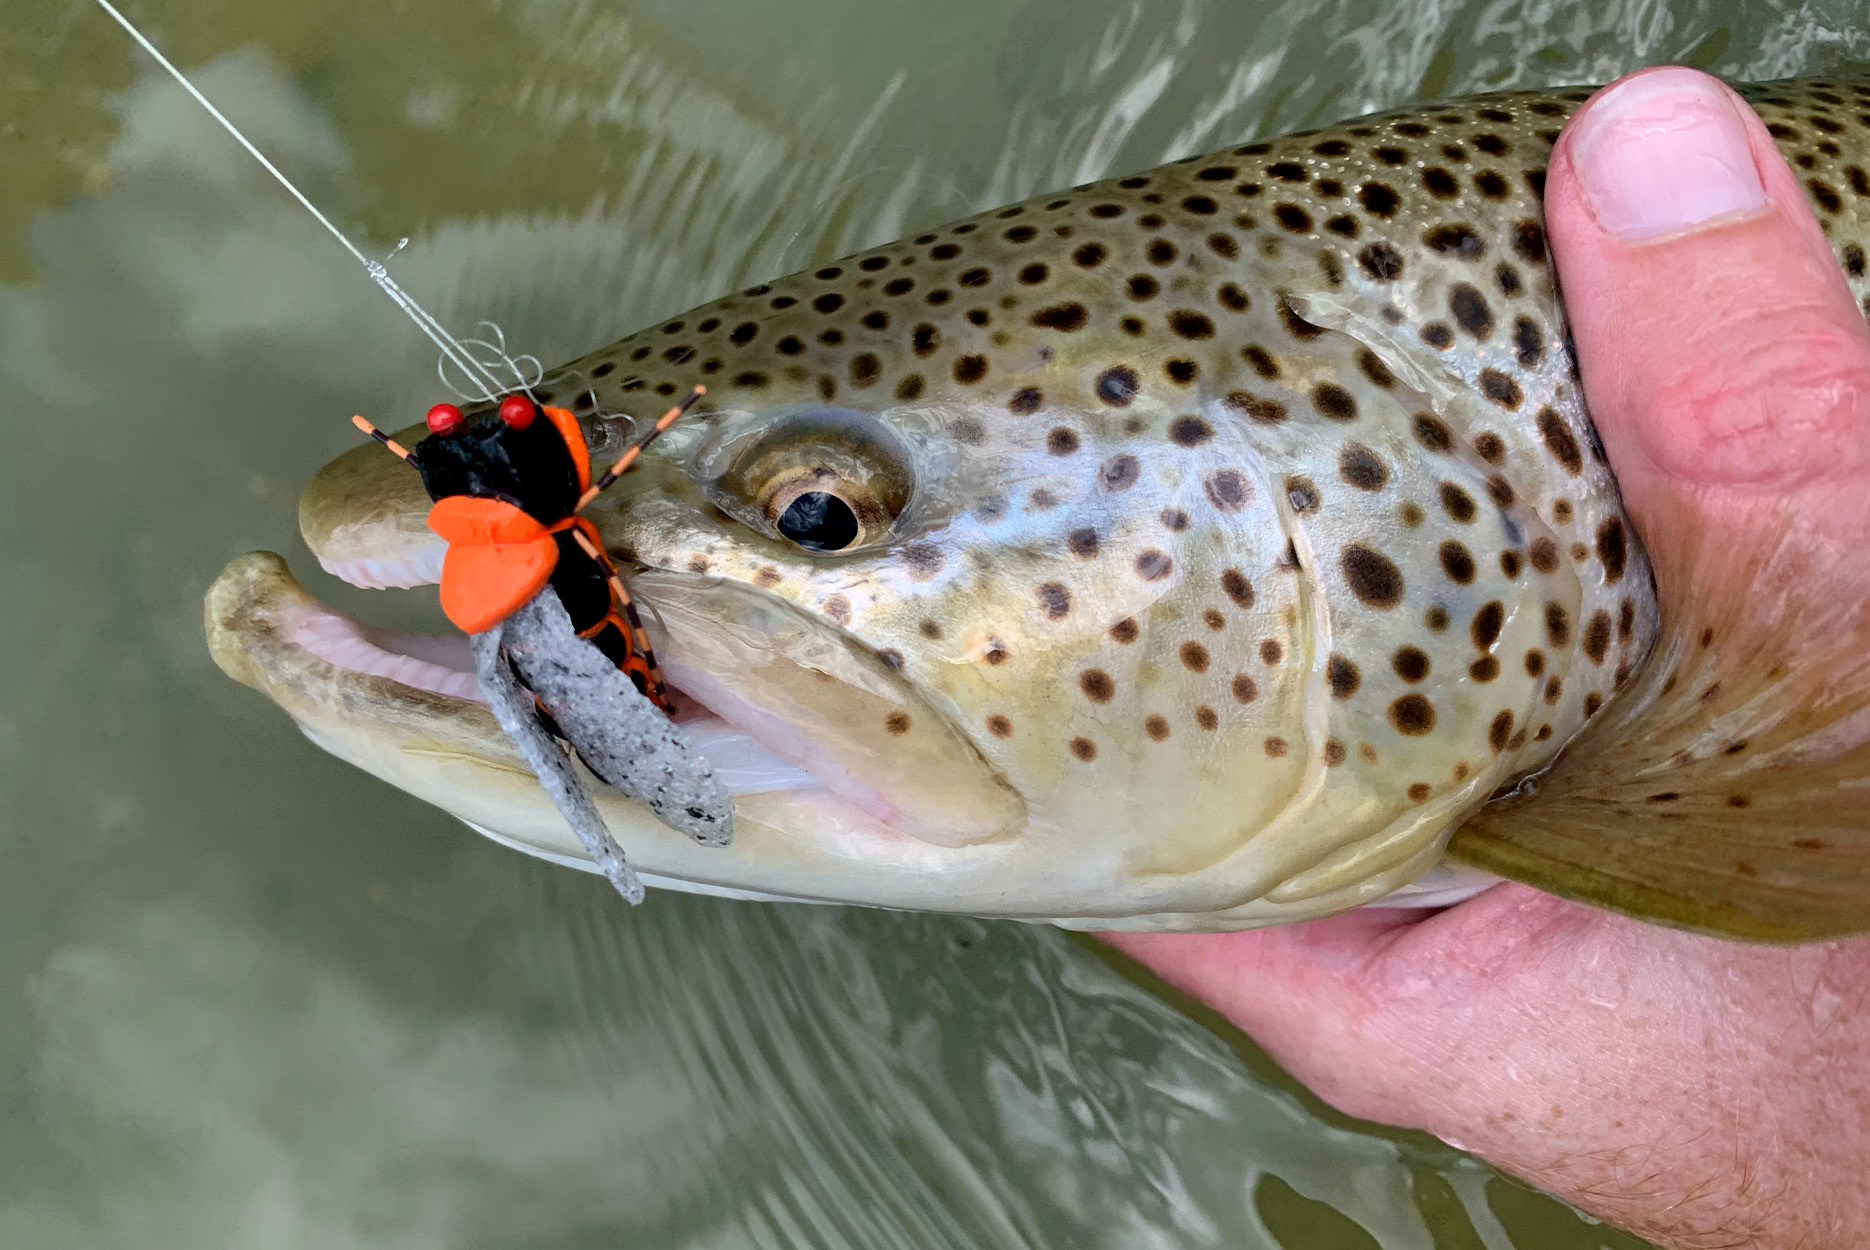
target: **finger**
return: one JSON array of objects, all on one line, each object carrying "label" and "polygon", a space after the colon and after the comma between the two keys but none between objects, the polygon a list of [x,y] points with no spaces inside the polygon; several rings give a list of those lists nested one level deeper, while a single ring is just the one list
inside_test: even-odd
[{"label": "finger", "polygon": [[[1634,74],[1601,92],[1576,115],[1555,147],[1546,185],[1547,222],[1591,409],[1640,532],[1662,549],[1747,540],[1751,503],[1764,499],[1788,502],[1815,526],[1860,526],[1863,509],[1840,506],[1870,473],[1870,333],[1799,183],[1758,116],[1730,89],[1698,71],[1667,67]],[[1853,199],[1832,222],[1841,233],[1855,228]]]}]

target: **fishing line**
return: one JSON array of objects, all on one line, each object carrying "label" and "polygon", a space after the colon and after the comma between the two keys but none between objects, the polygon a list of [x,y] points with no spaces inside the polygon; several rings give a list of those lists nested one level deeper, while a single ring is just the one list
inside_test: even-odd
[{"label": "fishing line", "polygon": [[[334,237],[357,259],[371,278],[442,352],[436,368],[443,385],[462,399],[494,402],[511,389],[523,390],[529,395],[544,373],[538,358],[528,355],[515,358],[506,353],[503,332],[491,322],[479,323],[490,330],[493,340],[478,338],[458,340],[394,280],[383,263],[367,256],[138,29],[108,0],[95,2]],[[451,363],[474,391],[460,389],[448,374]],[[495,371],[497,366],[512,374],[515,385],[504,383]],[[470,348],[482,348],[496,359],[482,359]]]}]

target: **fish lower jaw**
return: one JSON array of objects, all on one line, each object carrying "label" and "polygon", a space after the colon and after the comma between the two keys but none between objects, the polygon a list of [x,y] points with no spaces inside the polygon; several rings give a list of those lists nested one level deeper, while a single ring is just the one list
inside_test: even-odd
[{"label": "fish lower jaw", "polygon": [[[407,634],[377,629],[308,598],[287,606],[282,617],[287,638],[305,652],[346,672],[386,679],[406,688],[485,705],[487,701],[479,687],[466,638],[456,635]],[[772,751],[685,692],[672,686],[669,692],[678,709],[676,718],[734,795],[818,788],[821,783],[812,773]],[[869,810],[872,805],[864,805],[868,814],[883,817],[886,813]],[[356,562],[340,568],[356,572]]]},{"label": "fish lower jaw", "polygon": [[[221,656],[229,673],[266,691],[287,709],[314,740],[328,746],[332,735],[314,725],[332,716],[369,719],[352,698],[323,699],[311,691],[357,678],[381,679],[382,702],[418,717],[461,715],[422,706],[429,695],[485,708],[467,641],[463,636],[406,633],[377,628],[320,603],[299,587],[277,557],[256,553],[232,564],[221,580],[227,583],[242,564],[264,559],[273,567],[249,573],[265,584],[245,592],[267,620],[267,647],[252,647],[246,663],[271,680],[254,680]],[[824,837],[844,857],[861,857],[866,847],[898,855],[942,850],[892,825],[899,811],[882,793],[811,757],[809,745],[782,740],[778,751],[673,682],[668,692],[677,709],[675,718],[734,798],[787,799],[824,812]],[[321,565],[342,579],[366,588],[406,588],[434,583],[436,576],[424,576],[429,561],[414,559],[321,560]],[[218,652],[243,646],[224,624],[217,634],[210,592],[210,633]],[[317,681],[301,670],[326,665],[337,672]]]}]

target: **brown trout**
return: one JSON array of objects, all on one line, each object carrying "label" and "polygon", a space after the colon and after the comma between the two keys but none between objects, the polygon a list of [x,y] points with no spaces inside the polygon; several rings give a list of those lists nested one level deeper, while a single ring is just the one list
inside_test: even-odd
[{"label": "brown trout", "polygon": [[[1563,893],[1670,922],[1765,938],[1870,928],[1866,733],[1844,733],[1865,692],[1800,711],[1792,675],[1765,672],[1684,706],[1673,687],[1710,659],[1684,639],[1684,608],[1662,605],[1584,406],[1541,226],[1543,167],[1583,89],[1484,96],[1245,145],[1018,203],[716,300],[555,370],[537,394],[579,412],[598,451],[701,382],[708,396],[588,513],[639,600],[689,733],[734,796],[735,844],[695,846],[615,792],[599,792],[604,818],[650,880],[722,893],[973,913],[1105,928],[1229,929],[1315,916],[1384,898],[1455,856]],[[208,594],[209,641],[223,668],[280,703],[317,743],[512,846],[584,867],[583,853],[482,705],[458,642],[390,637],[322,608],[296,586],[279,557],[257,552],[234,561]],[[433,582],[442,552],[415,474],[368,445],[324,468],[301,501],[303,535],[326,569],[363,586]],[[1859,299],[1870,215],[1870,84],[1799,80],[1743,89],[1797,167]]]}]

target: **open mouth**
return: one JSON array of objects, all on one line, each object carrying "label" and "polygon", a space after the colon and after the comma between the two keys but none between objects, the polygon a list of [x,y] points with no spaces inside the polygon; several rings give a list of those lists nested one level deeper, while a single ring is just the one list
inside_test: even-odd
[{"label": "open mouth", "polygon": [[[474,673],[473,658],[466,639],[458,634],[428,635],[377,629],[308,598],[288,611],[285,622],[291,640],[313,656],[348,672],[384,678],[411,689],[486,704]],[[813,789],[821,784],[816,776],[722,717],[688,692],[670,682],[667,693],[676,710],[674,717],[732,795]],[[348,562],[320,560],[326,571],[354,586],[376,589],[417,587],[439,581],[440,550],[430,557],[425,553],[407,561],[363,560]]]},{"label": "open mouth", "polygon": [[[1025,806],[965,739],[870,650],[763,592],[694,576],[648,571],[633,578],[676,709],[675,719],[735,802],[736,825],[748,831],[730,850],[706,849],[716,870],[749,856],[780,854],[792,862],[819,855],[927,871],[964,849],[983,850],[1020,828]],[[323,605],[298,585],[279,556],[254,552],[231,563],[208,595],[208,633],[216,659],[229,674],[271,696],[325,749],[454,813],[499,840],[565,863],[581,858],[569,833],[494,721],[479,688],[466,638],[382,629]],[[376,590],[436,582],[443,548],[431,541],[391,543],[393,554],[320,553],[323,567],[346,583]],[[633,858],[646,838],[661,845],[671,833],[638,805],[592,778],[587,783]],[[861,731],[863,722],[915,725],[901,737]],[[680,870],[683,880],[707,880],[711,873]],[[748,876],[744,861],[723,885]]]}]

